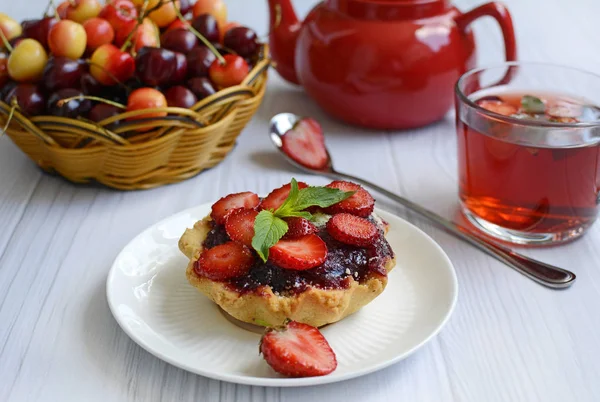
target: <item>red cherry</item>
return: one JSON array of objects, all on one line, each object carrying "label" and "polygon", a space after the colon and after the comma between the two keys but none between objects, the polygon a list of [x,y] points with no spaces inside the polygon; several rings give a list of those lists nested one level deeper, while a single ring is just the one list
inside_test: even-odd
[{"label": "red cherry", "polygon": [[138,16],[137,10],[132,2],[128,0],[117,0],[105,5],[98,16],[107,20],[112,25],[116,32],[117,32],[131,22],[136,20]]},{"label": "red cherry", "polygon": [[188,73],[190,77],[207,77],[209,69],[212,64],[216,59],[216,57],[207,47],[203,46],[199,46],[191,50],[187,55],[188,69]]},{"label": "red cherry", "polygon": [[135,33],[130,38],[130,42],[135,50],[136,52],[145,47],[160,47],[159,31],[155,24],[148,18],[145,18],[141,24],[137,26],[137,21],[133,21],[126,24],[116,33],[115,44],[120,47],[122,46],[130,35],[131,31],[135,29]]},{"label": "red cherry", "polygon": [[62,20],[67,19],[67,11],[70,6],[70,2],[67,0],[61,3],[60,3],[56,10],[57,14],[61,21]]},{"label": "red cherry", "polygon": [[77,59],[81,57],[86,49],[87,35],[84,27],[80,24],[70,20],[61,20],[53,26],[49,32],[48,39],[48,43],[50,50],[54,56],[61,56],[68,57],[72,59]]},{"label": "red cherry", "polygon": [[197,103],[198,100],[194,93],[185,87],[180,85],[172,87],[166,91],[165,95],[167,102],[170,107],[177,107],[189,109],[190,108]]},{"label": "red cherry", "polygon": [[7,56],[4,54],[0,54],[0,88],[4,87],[4,86],[9,80],[8,70],[7,66],[8,60]]},{"label": "red cherry", "polygon": [[34,39],[41,43],[44,48],[48,51],[48,35],[51,28],[59,21],[54,17],[46,17],[42,19],[30,20],[23,21],[22,25],[23,29],[23,37]]},{"label": "red cherry", "polygon": [[101,12],[102,6],[98,0],[70,0],[67,8],[66,13],[67,18],[74,21],[79,23],[83,23],[91,18],[95,17]]},{"label": "red cherry", "polygon": [[114,78],[123,83],[134,75],[135,69],[135,62],[132,56],[128,53],[122,51],[118,48],[111,44],[105,44],[96,49],[92,55],[90,61],[91,61],[90,72],[94,78],[104,85],[113,85],[116,83]]},{"label": "red cherry", "polygon": [[188,29],[189,26],[191,26],[191,22],[186,20],[185,22],[181,21],[180,19],[177,19],[171,23],[168,27],[165,32],[167,32],[171,30],[182,28],[184,29]]},{"label": "red cherry", "polygon": [[115,35],[114,29],[107,20],[95,17],[97,18],[92,18],[86,21],[83,25],[87,35],[87,49],[93,51],[102,45],[111,43],[114,39]]},{"label": "red cherry", "polygon": [[229,54],[224,56],[225,62],[223,65],[218,59],[213,62],[209,69],[209,78],[220,88],[225,88],[240,84],[249,73],[249,67],[246,61],[238,55]]},{"label": "red cherry", "polygon": [[184,82],[188,74],[188,64],[187,59],[185,55],[181,53],[175,52],[175,69],[171,81],[172,84],[176,84]]},{"label": "red cherry", "polygon": [[184,15],[191,11],[192,7],[192,1],[190,0],[180,0],[180,11],[182,15]]},{"label": "red cherry", "polygon": [[[132,91],[128,98],[127,108],[127,112],[144,109],[163,108],[168,106],[167,101],[164,95],[159,91],[152,88],[145,87]],[[128,120],[133,120],[156,117],[162,117],[168,114],[165,112],[154,112],[128,118]]]}]

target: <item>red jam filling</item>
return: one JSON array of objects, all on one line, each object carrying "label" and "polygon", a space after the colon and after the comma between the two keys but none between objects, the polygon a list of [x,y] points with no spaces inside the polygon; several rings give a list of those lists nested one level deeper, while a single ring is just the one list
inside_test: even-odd
[{"label": "red jam filling", "polygon": [[[232,288],[240,292],[246,292],[253,291],[262,286],[270,286],[274,292],[282,294],[294,294],[303,292],[310,286],[325,289],[343,289],[349,287],[349,281],[345,280],[350,277],[359,282],[374,274],[386,277],[385,263],[395,256],[384,235],[383,231],[379,229],[379,236],[370,247],[362,248],[344,244],[332,238],[324,227],[317,234],[322,238],[328,247],[327,259],[322,265],[308,270],[300,271],[281,268],[270,261],[264,262],[256,255],[254,264],[248,274],[228,281]],[[211,222],[212,228],[203,244],[204,248],[208,249],[226,242],[230,240],[225,230],[224,226]]]}]

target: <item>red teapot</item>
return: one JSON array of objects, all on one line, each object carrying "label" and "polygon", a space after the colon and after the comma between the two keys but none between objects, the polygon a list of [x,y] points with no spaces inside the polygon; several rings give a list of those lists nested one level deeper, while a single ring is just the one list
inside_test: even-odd
[{"label": "red teapot", "polygon": [[399,129],[419,127],[442,119],[453,104],[453,88],[460,75],[475,66],[476,52],[473,34],[469,26],[476,19],[485,16],[493,17],[500,25],[504,40],[506,61],[516,60],[516,44],[511,15],[502,3],[492,1],[463,14],[447,0],[325,0],[314,7],[302,22],[298,20],[290,0],[268,0],[270,12],[270,50],[278,73],[286,80],[303,86],[307,93],[328,113],[351,124],[380,129]]}]

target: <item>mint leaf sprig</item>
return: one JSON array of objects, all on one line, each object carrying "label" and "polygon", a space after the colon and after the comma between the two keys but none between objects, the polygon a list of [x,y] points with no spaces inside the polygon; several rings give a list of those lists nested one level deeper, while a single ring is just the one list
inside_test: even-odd
[{"label": "mint leaf sprig", "polygon": [[305,209],[315,206],[325,208],[340,202],[352,196],[355,192],[345,192],[338,189],[325,187],[308,187],[300,190],[296,180],[292,177],[290,188],[290,192],[288,196],[281,206],[276,211],[268,210],[263,210],[257,216],[254,223],[254,236],[252,240],[252,246],[263,261],[266,262],[269,255],[269,249],[277,243],[288,231],[288,226],[286,222],[283,218],[300,217],[310,220],[314,219],[312,214]]}]

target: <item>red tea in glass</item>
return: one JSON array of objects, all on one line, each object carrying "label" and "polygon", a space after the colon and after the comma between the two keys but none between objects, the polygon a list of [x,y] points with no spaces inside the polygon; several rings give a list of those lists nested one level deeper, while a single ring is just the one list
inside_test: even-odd
[{"label": "red tea in glass", "polygon": [[[457,122],[459,177],[459,195],[465,217],[476,227],[488,234],[506,241],[523,244],[550,244],[572,239],[582,234],[595,220],[598,214],[600,198],[600,108],[581,97],[573,96],[572,91],[550,92],[540,85],[515,85],[516,77],[524,74],[524,66],[517,64],[518,68],[508,84],[481,86],[483,70],[467,73],[457,84]],[[600,77],[589,74],[587,81],[597,80],[600,88]],[[549,84],[560,82],[549,77]],[[543,66],[552,69],[564,69],[560,67]],[[534,64],[535,69],[544,69]]]}]

